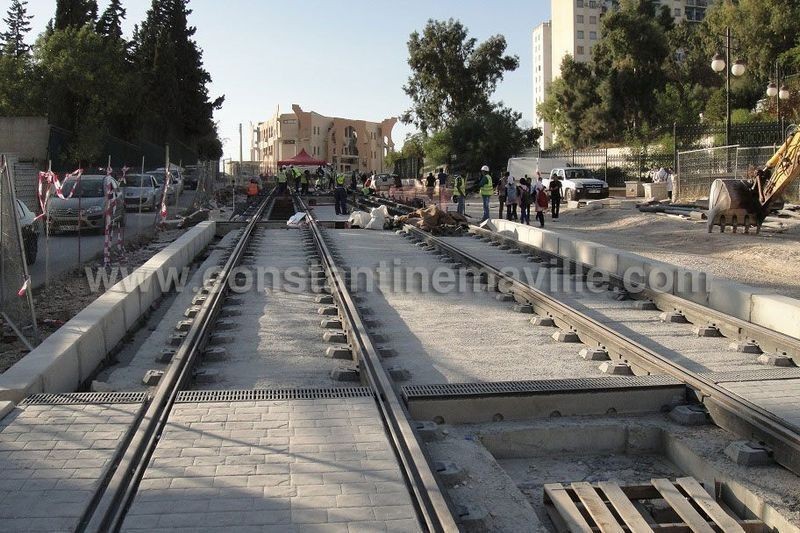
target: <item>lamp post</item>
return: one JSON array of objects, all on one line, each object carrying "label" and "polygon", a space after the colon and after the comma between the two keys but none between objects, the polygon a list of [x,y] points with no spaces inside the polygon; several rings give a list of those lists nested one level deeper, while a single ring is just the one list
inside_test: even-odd
[{"label": "lamp post", "polygon": [[[731,123],[730,91],[731,85],[731,74],[737,77],[743,75],[746,70],[746,65],[742,60],[738,59],[731,65],[731,50],[733,49],[731,42],[732,41],[731,28],[727,26],[725,36],[725,56],[723,57],[720,53],[716,53],[712,58],[711,67],[715,72],[719,73],[726,70],[726,145],[730,145]],[[729,65],[730,69],[725,68]]]},{"label": "lamp post", "polygon": [[788,76],[781,79],[781,74],[779,61],[776,60],[775,69],[775,79],[768,84],[766,93],[769,98],[776,97],[776,118],[779,130],[779,140],[783,135],[783,127],[780,106],[781,100],[785,101],[790,99],[791,93],[788,87],[785,83],[786,79],[797,75]]}]

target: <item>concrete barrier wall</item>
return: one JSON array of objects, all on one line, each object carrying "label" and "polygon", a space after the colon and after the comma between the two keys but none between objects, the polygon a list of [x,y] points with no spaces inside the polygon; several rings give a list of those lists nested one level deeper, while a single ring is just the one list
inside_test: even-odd
[{"label": "concrete barrier wall", "polygon": [[649,289],[674,295],[741,319],[779,332],[800,339],[800,300],[778,295],[773,291],[723,280],[713,279],[708,273],[683,268],[589,241],[564,235],[548,230],[493,218],[491,225],[499,234],[513,238],[549,253],[577,262],[588,268],[593,268],[645,284]]},{"label": "concrete barrier wall", "polygon": [[153,302],[162,295],[161,279],[165,279],[170,268],[183,269],[214,239],[216,230],[214,221],[200,223],[185,233],[124,279],[106,291],[28,354],[0,376],[0,401],[20,401],[30,394],[72,392],[94,374],[109,353],[137,323]]}]

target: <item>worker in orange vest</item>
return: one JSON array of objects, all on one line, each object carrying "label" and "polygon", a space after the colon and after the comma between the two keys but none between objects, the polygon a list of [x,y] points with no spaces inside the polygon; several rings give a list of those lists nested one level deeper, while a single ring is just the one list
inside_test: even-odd
[{"label": "worker in orange vest", "polygon": [[258,184],[255,179],[251,179],[248,185],[247,192],[247,196],[251,199],[259,194],[259,189]]}]

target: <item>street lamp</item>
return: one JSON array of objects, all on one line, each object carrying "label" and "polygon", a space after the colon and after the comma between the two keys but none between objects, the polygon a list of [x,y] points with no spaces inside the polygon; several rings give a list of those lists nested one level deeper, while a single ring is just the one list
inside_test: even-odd
[{"label": "street lamp", "polygon": [[775,67],[775,80],[770,82],[767,87],[766,93],[768,97],[772,98],[777,96],[776,101],[776,115],[779,131],[779,137],[782,137],[783,133],[782,116],[781,118],[780,106],[781,100],[785,101],[790,99],[791,93],[784,81],[788,78],[794,77],[796,75],[788,76],[784,76],[782,84],[779,61],[776,60]]},{"label": "street lamp", "polygon": [[[746,65],[742,60],[738,59],[732,64],[730,55],[733,48],[731,43],[732,39],[730,27],[727,26],[725,36],[725,57],[717,52],[713,57],[711,63],[711,69],[718,73],[726,71],[726,145],[730,145],[731,121],[730,92],[731,73],[738,78],[746,72]],[[725,70],[728,65],[731,65],[730,70]]]}]

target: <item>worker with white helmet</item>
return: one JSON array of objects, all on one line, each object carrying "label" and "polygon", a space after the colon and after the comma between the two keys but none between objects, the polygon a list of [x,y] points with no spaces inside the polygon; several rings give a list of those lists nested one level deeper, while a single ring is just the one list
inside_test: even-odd
[{"label": "worker with white helmet", "polygon": [[483,204],[483,217],[480,222],[490,219],[489,202],[494,190],[493,181],[489,172],[489,168],[486,164],[481,167],[481,173],[482,175],[479,181],[479,186]]}]

